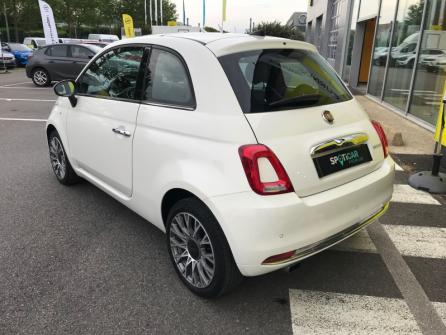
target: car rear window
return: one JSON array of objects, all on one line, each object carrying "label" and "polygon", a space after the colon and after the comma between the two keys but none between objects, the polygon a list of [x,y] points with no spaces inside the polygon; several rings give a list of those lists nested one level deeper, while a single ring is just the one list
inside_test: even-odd
[{"label": "car rear window", "polygon": [[353,98],[337,75],[320,55],[315,52],[296,49],[264,49],[221,56],[219,60],[229,80],[244,113],[254,113],[269,112],[319,106],[343,102]]}]

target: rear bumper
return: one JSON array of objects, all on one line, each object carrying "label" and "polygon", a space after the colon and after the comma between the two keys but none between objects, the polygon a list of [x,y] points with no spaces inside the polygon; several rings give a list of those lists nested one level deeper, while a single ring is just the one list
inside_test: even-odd
[{"label": "rear bumper", "polygon": [[[226,235],[236,262],[242,274],[246,276],[254,276],[273,271],[290,265],[325,249],[354,234],[372,222],[385,212],[393,192],[394,162],[389,156],[383,163],[379,169],[363,177],[333,189],[307,197],[300,198],[295,194],[285,194],[274,196],[260,196],[252,192],[246,192],[207,199],[208,205],[220,223]],[[285,262],[269,264],[261,264],[268,257],[295,250],[294,256]]]},{"label": "rear bumper", "polygon": [[13,60],[0,60],[0,67],[2,68],[4,67],[11,68],[16,66],[16,62],[15,59],[11,59]]}]

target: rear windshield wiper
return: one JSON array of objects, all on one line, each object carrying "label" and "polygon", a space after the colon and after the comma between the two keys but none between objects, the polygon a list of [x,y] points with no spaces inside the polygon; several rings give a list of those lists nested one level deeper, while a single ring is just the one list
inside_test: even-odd
[{"label": "rear windshield wiper", "polygon": [[300,106],[305,105],[317,103],[320,99],[322,97],[321,94],[307,94],[309,95],[304,95],[288,98],[281,99],[273,102],[267,103],[268,107],[278,107],[290,105]]}]

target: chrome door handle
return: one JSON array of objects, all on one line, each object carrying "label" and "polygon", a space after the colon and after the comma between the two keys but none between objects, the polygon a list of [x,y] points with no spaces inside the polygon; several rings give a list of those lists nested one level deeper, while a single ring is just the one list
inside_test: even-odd
[{"label": "chrome door handle", "polygon": [[128,137],[132,136],[131,135],[130,131],[127,130],[121,127],[117,127],[119,128],[113,128],[112,131],[118,134]]}]

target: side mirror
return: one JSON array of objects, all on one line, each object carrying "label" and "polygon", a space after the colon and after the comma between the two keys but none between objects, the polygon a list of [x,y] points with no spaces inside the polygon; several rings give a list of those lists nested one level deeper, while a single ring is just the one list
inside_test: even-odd
[{"label": "side mirror", "polygon": [[54,87],[54,91],[56,95],[63,97],[68,97],[73,108],[74,107],[75,107],[77,103],[77,98],[75,97],[76,91],[76,85],[74,81],[72,80],[65,80],[58,82]]}]

